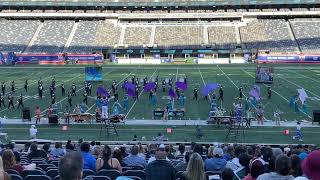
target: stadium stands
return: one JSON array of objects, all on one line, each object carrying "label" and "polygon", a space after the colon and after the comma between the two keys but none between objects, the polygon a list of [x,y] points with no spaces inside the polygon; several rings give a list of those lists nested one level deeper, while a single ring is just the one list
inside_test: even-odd
[{"label": "stadium stands", "polygon": [[57,53],[62,52],[64,48],[71,31],[74,24],[74,21],[53,20],[49,20],[44,22],[42,27],[32,46],[29,50],[30,52],[43,53]]},{"label": "stadium stands", "polygon": [[217,48],[226,49],[234,49],[236,45],[236,31],[235,26],[211,26],[213,27],[208,27],[208,31],[209,43],[211,44],[215,44],[216,49]]},{"label": "stadium stands", "polygon": [[110,22],[106,22],[106,23],[99,24],[97,27],[97,30],[95,40],[97,46],[108,47],[115,47],[119,42],[119,40],[121,32],[121,28],[116,26],[116,24]]},{"label": "stadium stands", "polygon": [[150,43],[150,42],[152,27],[133,27],[127,26],[125,32],[124,40],[123,44],[131,46],[143,47],[141,46],[146,45]]}]

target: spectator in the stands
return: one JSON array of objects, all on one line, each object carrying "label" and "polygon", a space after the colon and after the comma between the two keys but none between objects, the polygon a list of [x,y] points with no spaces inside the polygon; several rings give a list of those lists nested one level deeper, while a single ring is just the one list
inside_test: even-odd
[{"label": "spectator in the stands", "polygon": [[175,180],[175,170],[173,166],[170,162],[166,160],[166,152],[163,150],[155,152],[155,156],[156,160],[153,161],[147,165],[145,170],[146,174],[146,180]]},{"label": "spectator in the stands", "polygon": [[47,154],[50,154],[50,143],[45,143],[42,148],[42,150],[45,154],[49,155]]},{"label": "spectator in the stands", "polygon": [[9,175],[4,171],[3,165],[3,161],[1,157],[0,158],[0,180],[10,180],[11,179]]},{"label": "spectator in the stands", "polygon": [[234,154],[234,158],[233,158],[229,161],[227,162],[226,167],[232,169],[234,171],[235,171],[239,168],[243,166],[239,163],[239,156],[243,153],[245,153],[245,151],[242,146],[236,146],[235,149]]},{"label": "spectator in the stands", "polygon": [[180,179],[183,180],[206,180],[205,174],[203,161],[201,156],[197,153],[192,153],[192,154],[188,163],[187,167],[186,172],[182,174],[184,176]]},{"label": "spectator in the stands", "polygon": [[80,180],[82,179],[83,163],[83,159],[80,153],[78,152],[71,152],[60,158],[59,163],[59,170],[60,180]]},{"label": "spectator in the stands", "polygon": [[77,144],[75,145],[75,149],[73,150],[80,151],[81,151],[81,146],[83,142],[83,141],[82,137],[81,139],[79,139]]},{"label": "spectator in the stands", "polygon": [[233,180],[234,178],[234,172],[229,168],[225,168],[222,173],[222,180]]},{"label": "spectator in the stands", "polygon": [[64,156],[66,154],[66,150],[62,148],[62,143],[60,142],[56,142],[55,144],[55,148],[52,149],[50,153],[50,156],[54,158],[58,158]]},{"label": "spectator in the stands", "polygon": [[184,161],[183,161],[179,163],[175,166],[175,169],[177,172],[182,171],[186,171],[190,157],[192,153],[193,152],[186,152],[184,157]]},{"label": "spectator in the stands", "polygon": [[123,157],[124,158],[128,156],[129,155],[126,150],[126,147],[125,146],[121,146],[120,149],[122,153]]},{"label": "spectator in the stands", "polygon": [[15,145],[14,143],[10,143],[6,145],[5,148],[5,149],[9,149],[12,150],[13,153],[15,157],[16,162],[20,162],[20,153],[16,150]]},{"label": "spectator in the stands", "polygon": [[250,170],[249,169],[249,174],[242,179],[244,180],[256,180],[257,177],[264,173],[264,167],[262,163],[259,159],[256,159],[252,161],[249,166]]},{"label": "spectator in the stands", "polygon": [[169,145],[166,145],[165,148],[165,150],[167,154],[167,158],[171,160],[171,159],[175,159],[175,157],[172,153],[172,151]]},{"label": "spectator in the stands", "polygon": [[127,166],[138,166],[144,168],[146,165],[145,159],[142,157],[138,155],[138,148],[139,150],[138,146],[134,145],[135,146],[132,146],[130,151],[130,155],[124,158],[124,164]]},{"label": "spectator in the stands", "polygon": [[242,167],[240,167],[235,171],[234,172],[234,173],[238,178],[243,179],[249,172],[249,165],[252,158],[252,157],[245,153],[242,153],[239,157],[239,162],[241,166]]},{"label": "spectator in the stands", "polygon": [[308,156],[302,163],[302,169],[305,176],[311,180],[319,180],[320,178],[320,150],[316,150],[312,152],[308,155]]},{"label": "spectator in the stands", "polygon": [[[148,164],[155,160],[156,160],[156,153],[158,151],[164,151],[165,153],[165,145],[164,144],[160,144],[158,149],[153,152],[155,153],[153,156],[151,153],[151,156],[148,161]],[[166,160],[170,162],[170,161],[166,156],[165,158]]]},{"label": "spectator in the stands", "polygon": [[216,147],[215,149],[214,147],[213,153],[214,157],[209,159],[206,159],[205,162],[205,170],[208,171],[223,171],[225,169],[226,163],[227,163],[225,159],[221,158],[223,157],[223,150],[220,148]]},{"label": "spectator in the stands", "polygon": [[81,152],[83,159],[83,168],[85,169],[89,169],[95,171],[96,169],[96,160],[94,156],[90,153],[90,144],[86,142],[83,142],[80,147]]},{"label": "spectator in the stands", "polygon": [[36,143],[32,143],[30,146],[30,154],[29,152],[28,157],[30,160],[34,158],[47,158],[47,156],[43,151],[39,150],[38,151],[38,147]]},{"label": "spectator in the stands", "polygon": [[227,161],[231,160],[232,158],[233,160],[234,154],[234,150],[233,146],[229,145],[224,148],[225,154],[224,152],[223,158]]},{"label": "spectator in the stands", "polygon": [[290,174],[294,176],[295,177],[302,176],[303,172],[302,174],[301,163],[301,161],[298,155],[294,154],[290,156],[291,162],[291,170]]},{"label": "spectator in the stands", "polygon": [[178,150],[176,153],[177,158],[178,157],[181,156],[181,157],[185,156],[186,153],[185,148],[185,144],[181,143],[180,145],[179,143]]},{"label": "spectator in the stands", "polygon": [[295,178],[291,175],[290,174],[291,166],[291,162],[290,158],[285,155],[280,155],[276,158],[275,165],[275,172],[266,173],[261,175],[256,179],[259,180],[271,180],[275,179],[280,180],[292,180]]},{"label": "spectator in the stands", "polygon": [[204,151],[203,150],[203,146],[200,144],[195,144],[193,148],[193,152],[196,153],[197,153],[202,156]]},{"label": "spectator in the stands", "polygon": [[105,145],[102,152],[102,158],[97,159],[96,164],[96,170],[98,171],[103,170],[107,170],[114,169],[119,171],[122,172],[122,168],[120,163],[119,162],[116,158],[112,158],[112,153],[111,148],[107,145]]},{"label": "spectator in the stands", "polygon": [[213,158],[214,157],[213,152],[214,148],[215,147],[211,146],[209,148],[208,146],[207,153],[207,159]]},{"label": "spectator in the stands", "polygon": [[75,147],[72,143],[71,140],[68,140],[66,146],[66,150],[68,151],[72,151],[76,148]]},{"label": "spectator in the stands", "polygon": [[273,172],[274,171],[274,167],[275,157],[273,156],[273,152],[272,148],[268,147],[262,147],[261,150],[261,157],[259,157],[259,158],[263,164],[265,169],[265,173]]},{"label": "spectator in the stands", "polygon": [[3,166],[4,170],[13,169],[20,173],[24,170],[23,166],[20,166],[22,165],[16,163],[16,160],[14,155],[12,151],[13,150],[8,149],[6,150],[4,150],[3,154],[2,152]]},{"label": "spectator in the stands", "polygon": [[117,147],[115,147],[113,153],[113,158],[116,158],[121,165],[121,166],[125,166],[123,162],[123,156],[121,150]]},{"label": "spectator in the stands", "polygon": [[91,141],[90,144],[90,151],[93,152],[94,152],[94,151],[96,147],[96,142],[95,141]]},{"label": "spectator in the stands", "polygon": [[138,156],[142,157],[144,160],[146,156],[145,155],[145,150],[142,144],[140,143],[139,142],[138,149]]},{"label": "spectator in the stands", "polygon": [[102,157],[102,148],[100,146],[96,146],[96,147],[92,153],[93,156],[97,159]]},{"label": "spectator in the stands", "polygon": [[157,148],[156,144],[149,144],[147,147],[147,151],[146,158],[150,158],[150,157],[154,156],[157,149]]}]

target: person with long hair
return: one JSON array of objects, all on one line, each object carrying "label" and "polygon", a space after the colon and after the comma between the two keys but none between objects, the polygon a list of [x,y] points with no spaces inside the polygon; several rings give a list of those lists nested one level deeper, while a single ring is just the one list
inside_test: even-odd
[{"label": "person with long hair", "polygon": [[121,165],[121,166],[125,166],[123,162],[123,155],[121,150],[117,147],[115,147],[113,153],[113,158],[116,158],[119,162]]},{"label": "person with long hair", "polygon": [[301,161],[298,155],[294,154],[290,156],[291,162],[291,172],[290,174],[295,177],[298,177],[303,175],[302,169],[301,166]]},{"label": "person with long hair", "polygon": [[24,170],[24,167],[19,164],[16,163],[16,160],[13,152],[11,151],[13,150],[8,149],[6,150],[4,150],[2,154],[3,164],[3,168],[4,170],[13,169],[20,173]]},{"label": "person with long hair", "polygon": [[114,169],[119,171],[122,172],[122,168],[120,163],[119,162],[116,158],[112,158],[112,154],[111,149],[108,145],[105,145],[102,152],[102,158],[97,159],[96,164],[96,170],[99,171],[103,169]]},{"label": "person with long hair", "polygon": [[204,168],[204,164],[201,156],[197,153],[193,153],[190,158],[188,164],[186,171],[184,175],[185,176],[180,179],[184,180],[206,180]]},{"label": "person with long hair", "polygon": [[0,180],[9,180],[10,178],[8,174],[4,171],[3,161],[1,157],[0,158]]},{"label": "person with long hair", "polygon": [[252,161],[249,166],[249,174],[242,179],[245,180],[256,180],[256,178],[260,175],[264,173],[264,168],[263,163],[258,159],[256,159]]}]

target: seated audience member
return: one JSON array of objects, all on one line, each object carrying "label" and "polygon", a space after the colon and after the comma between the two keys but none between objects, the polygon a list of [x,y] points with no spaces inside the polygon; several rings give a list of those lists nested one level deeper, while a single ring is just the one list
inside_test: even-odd
[{"label": "seated audience member", "polygon": [[143,168],[146,166],[146,163],[144,158],[138,155],[138,146],[135,145],[131,147],[130,155],[124,158],[124,164],[127,166],[139,166]]},{"label": "seated audience member", "polygon": [[55,148],[52,149],[50,153],[50,156],[54,158],[58,158],[64,156],[66,154],[66,150],[62,148],[62,143],[60,142],[56,142],[55,144]]},{"label": "seated audience member", "polygon": [[239,162],[241,166],[240,168],[239,168],[235,171],[234,172],[235,176],[239,179],[243,179],[249,172],[249,165],[252,158],[252,157],[245,153],[242,153],[239,157]]},{"label": "seated audience member", "polygon": [[205,170],[208,171],[223,171],[225,169],[226,163],[227,163],[225,159],[222,158],[223,154],[223,150],[220,148],[216,148],[218,147],[214,148],[213,153],[214,157],[209,159],[206,159],[205,162]]},{"label": "seated audience member", "polygon": [[172,153],[172,150],[168,144],[166,147],[165,145],[165,150],[167,154],[167,158],[171,160],[171,159],[175,159],[175,157]]},{"label": "seated audience member", "polygon": [[20,153],[16,150],[15,145],[14,143],[10,143],[6,145],[5,148],[8,149],[12,150],[13,153],[15,157],[16,162],[19,162],[20,160]]},{"label": "seated audience member", "polygon": [[42,148],[42,150],[46,155],[50,154],[50,143],[45,143]]},{"label": "seated audience member", "polygon": [[213,146],[209,146],[211,147],[208,147],[207,152],[207,159],[209,159],[213,157],[214,157],[213,154],[214,147]]},{"label": "seated audience member", "polygon": [[86,142],[83,142],[80,147],[81,152],[83,159],[83,168],[85,169],[89,169],[95,171],[96,169],[96,160],[92,154],[90,152],[90,144]]},{"label": "seated audience member", "polygon": [[234,172],[229,168],[225,168],[222,173],[222,178],[220,179],[225,180],[233,180],[234,176]]},{"label": "seated audience member", "polygon": [[195,144],[192,150],[193,150],[194,153],[197,153],[202,156],[204,151],[203,150],[203,146],[200,144]]},{"label": "seated audience member", "polygon": [[285,155],[280,155],[276,158],[275,165],[275,172],[265,173],[259,176],[258,176],[257,180],[277,180],[275,179],[284,180],[292,180],[295,178],[291,175],[290,174],[291,166],[291,162],[289,158]]},{"label": "seated audience member", "polygon": [[147,165],[145,170],[146,176],[146,180],[175,180],[175,170],[172,164],[166,160],[166,153],[163,149],[162,151],[157,151],[155,154],[155,158],[157,159],[153,161]]},{"label": "seated audience member", "polygon": [[92,153],[93,156],[97,159],[102,157],[102,148],[99,146],[97,146]]},{"label": "seated audience member", "polygon": [[145,150],[142,144],[139,144],[138,149],[138,156],[142,157],[144,160],[146,156],[145,154]]},{"label": "seated audience member", "polygon": [[122,168],[120,163],[119,162],[116,158],[112,158],[112,154],[111,149],[108,145],[105,145],[102,152],[102,158],[97,159],[96,164],[96,168],[97,172],[101,170],[105,170],[114,169],[119,171],[122,172]]},{"label": "seated audience member", "polygon": [[256,180],[258,176],[259,176],[264,173],[264,167],[262,163],[259,159],[256,159],[252,161],[249,166],[249,174],[242,179],[245,180]]},{"label": "seated audience member", "polygon": [[28,157],[30,160],[36,158],[47,158],[47,156],[43,151],[39,150],[38,151],[38,147],[36,143],[32,143],[30,146],[30,154],[29,152]]},{"label": "seated audience member", "polygon": [[302,176],[303,172],[302,174],[301,163],[301,161],[298,155],[297,155],[294,154],[290,156],[291,162],[291,170],[290,174],[294,176],[295,177],[297,177]]},{"label": "seated audience member", "polygon": [[234,150],[233,146],[229,145],[230,146],[227,146],[223,149],[225,149],[225,154],[224,152],[223,158],[227,161],[231,160],[232,158],[233,160],[234,154]]},{"label": "seated audience member", "polygon": [[204,169],[204,166],[202,158],[198,153],[193,153],[190,158],[187,167],[186,172],[182,174],[183,177],[179,179],[184,180],[206,180]]},{"label": "seated audience member", "polygon": [[95,150],[96,146],[96,142],[95,141],[91,141],[90,144],[90,151],[93,152]]},{"label": "seated audience member", "polygon": [[2,158],[0,156],[0,180],[10,180],[10,176],[4,171]]},{"label": "seated audience member", "polygon": [[60,180],[80,180],[82,179],[83,163],[83,159],[80,153],[78,152],[71,152],[60,158],[59,163],[59,170]]},{"label": "seated audience member", "polygon": [[115,147],[113,153],[113,158],[116,158],[121,165],[121,166],[125,166],[123,162],[123,156],[121,150],[117,147]]},{"label": "seated audience member", "polygon": [[146,159],[147,158],[151,158],[149,157],[154,156],[157,149],[157,145],[155,144],[149,144],[147,147]]},{"label": "seated audience member", "polygon": [[29,130],[31,140],[32,139],[36,139],[37,133],[37,129],[35,125],[31,125],[31,128]]},{"label": "seated audience member", "polygon": [[14,155],[12,151],[13,150],[8,149],[6,151],[5,149],[3,153],[2,154],[3,164],[3,168],[4,170],[13,169],[20,173],[24,170],[24,167],[19,164],[16,163],[16,160]]},{"label": "seated audience member", "polygon": [[[150,157],[148,161],[148,164],[155,160],[156,160],[155,154],[157,150],[154,150],[154,155],[150,154]],[[160,144],[158,151],[165,151],[165,147],[164,144]],[[166,156],[166,160],[170,162],[170,161]]]},{"label": "seated audience member", "polygon": [[178,150],[176,153],[176,156],[179,157],[179,156],[184,157],[186,153],[185,148],[185,144],[181,143],[180,145],[179,143]]},{"label": "seated audience member", "polygon": [[83,141],[82,137],[81,139],[79,139],[77,144],[75,145],[74,150],[79,151],[80,153],[81,149],[82,148],[80,148],[83,142]]},{"label": "seated audience member", "polygon": [[307,157],[302,163],[302,170],[304,175],[311,180],[319,180],[320,178],[320,150],[316,150],[312,152],[307,156]]},{"label": "seated audience member", "polygon": [[126,147],[125,146],[121,146],[120,149],[122,153],[123,157],[124,158],[128,156],[129,155],[126,150]]},{"label": "seated audience member", "polygon": [[182,171],[186,171],[188,165],[189,159],[192,153],[193,152],[189,152],[185,153],[184,161],[183,161],[179,163],[175,166],[175,169],[177,172]]},{"label": "seated audience member", "polygon": [[245,153],[245,151],[242,146],[237,146],[235,149],[234,154],[235,158],[234,156],[230,161],[227,162],[226,167],[227,168],[229,168],[233,170],[234,171],[235,171],[239,168],[243,166],[239,163],[239,156],[243,153]]},{"label": "seated audience member", "polygon": [[73,151],[75,148],[71,141],[72,140],[68,140],[66,146],[66,150],[69,151]]}]

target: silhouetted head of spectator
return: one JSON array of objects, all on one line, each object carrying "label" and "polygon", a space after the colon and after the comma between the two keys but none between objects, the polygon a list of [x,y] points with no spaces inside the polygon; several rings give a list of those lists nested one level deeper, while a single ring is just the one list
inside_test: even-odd
[{"label": "silhouetted head of spectator", "polygon": [[83,163],[83,159],[80,153],[78,152],[71,152],[60,158],[59,163],[59,170],[60,180],[80,180],[82,179]]},{"label": "silhouetted head of spectator", "polygon": [[256,159],[252,161],[250,165],[250,173],[252,177],[253,178],[255,179],[260,175],[264,173],[264,167],[262,163],[259,159]]},{"label": "silhouetted head of spectator", "polygon": [[130,151],[131,155],[137,155],[139,151],[139,150],[138,146],[134,145],[135,146],[132,146]]},{"label": "silhouetted head of spectator", "polygon": [[234,172],[229,168],[225,168],[223,172],[222,173],[222,179],[225,180],[233,180],[234,174]]},{"label": "silhouetted head of spectator", "polygon": [[295,155],[290,156],[291,162],[291,173],[289,173],[295,177],[302,176],[303,172],[302,174],[301,163],[301,161],[299,157],[300,156],[293,154]]},{"label": "silhouetted head of spectator", "polygon": [[88,153],[90,150],[90,144],[87,142],[83,142],[80,147],[80,149],[83,153],[84,152]]},{"label": "silhouetted head of spectator", "polygon": [[37,145],[36,143],[32,143],[30,146],[30,152],[34,152],[37,151],[38,146]]},{"label": "silhouetted head of spectator", "polygon": [[285,176],[289,175],[291,168],[291,160],[285,155],[280,155],[276,158],[275,165],[275,172],[283,176]]}]

